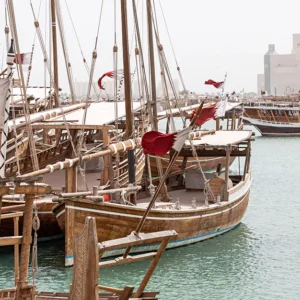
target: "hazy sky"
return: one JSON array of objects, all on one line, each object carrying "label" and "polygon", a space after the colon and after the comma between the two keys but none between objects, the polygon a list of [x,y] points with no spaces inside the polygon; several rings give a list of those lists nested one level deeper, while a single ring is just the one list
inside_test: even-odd
[{"label": "hazy sky", "polygon": [[[228,73],[226,88],[228,92],[235,90],[256,91],[256,74],[263,72],[263,55],[267,52],[268,44],[274,43],[279,54],[290,53],[292,46],[292,33],[300,33],[300,1],[290,0],[283,1],[257,0],[248,1],[242,0],[218,0],[212,1],[190,0],[160,0],[165,15],[175,52],[187,89],[197,92],[210,92],[217,91],[212,87],[203,85],[206,79],[223,80],[224,74]],[[101,4],[101,0],[67,0],[71,12],[84,54],[90,64],[92,51],[94,46]],[[113,69],[113,59],[112,52],[114,33],[114,0],[104,0],[98,46],[98,56],[94,78],[96,79],[104,73]],[[14,0],[21,51],[30,53],[34,36],[33,16],[31,10],[29,0]],[[60,0],[61,4],[68,49],[74,77],[78,81],[88,81],[88,77],[83,64],[79,48],[67,13],[65,0]],[[175,62],[170,46],[161,12],[159,1],[155,0],[161,41],[164,47],[173,77],[178,78]],[[43,84],[44,73],[43,60],[38,39],[36,39],[35,53],[31,84]],[[49,0],[32,0],[36,14],[41,1],[41,8],[39,18],[43,35],[45,32],[45,25],[49,26],[48,13]],[[4,28],[5,24],[4,4],[5,0],[0,1],[0,58],[1,67],[3,48],[5,44]],[[144,0],[138,0],[140,25],[144,40],[144,50],[147,46],[146,16],[142,11],[146,6]],[[120,0],[117,0],[117,41],[119,48],[119,68],[122,68],[120,17]],[[67,90],[68,84],[62,55],[60,55],[60,86]],[[133,31],[133,23],[131,1],[128,2],[130,38]],[[145,50],[145,58],[147,61],[147,50]],[[134,67],[134,60],[132,60],[132,70]],[[48,31],[46,41],[48,46]]]}]

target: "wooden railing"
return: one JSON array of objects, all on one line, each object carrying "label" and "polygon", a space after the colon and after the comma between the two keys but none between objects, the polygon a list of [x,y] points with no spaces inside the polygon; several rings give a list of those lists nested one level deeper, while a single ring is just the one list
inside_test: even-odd
[{"label": "wooden railing", "polygon": [[[115,299],[129,299],[129,297],[141,299],[156,299],[157,292],[151,292],[145,293],[144,291],[160,259],[166,248],[169,241],[176,239],[177,235],[176,231],[172,230],[146,234],[142,233],[137,234],[133,233],[126,237],[99,243],[97,239],[97,232],[95,219],[91,217],[87,217],[83,231],[79,236],[75,238],[74,265],[73,278],[70,295],[70,299],[82,300],[86,299],[93,300],[99,299],[99,294],[98,289],[119,296]],[[126,286],[122,289],[99,285],[98,282],[99,269],[110,266],[115,266],[152,258],[152,261],[136,292],[133,291],[135,287]],[[161,244],[156,252],[124,257],[119,257],[112,260],[101,262],[101,258],[106,251],[108,251],[143,245],[144,244]]]},{"label": "wooden railing", "polygon": [[0,221],[13,218],[14,228],[14,236],[8,237],[0,237],[0,247],[3,246],[14,246],[14,260],[15,280],[15,284],[17,284],[18,279],[19,259],[19,245],[22,244],[22,236],[19,236],[19,218],[23,216],[23,212],[15,212],[13,213],[1,214],[0,217]]}]

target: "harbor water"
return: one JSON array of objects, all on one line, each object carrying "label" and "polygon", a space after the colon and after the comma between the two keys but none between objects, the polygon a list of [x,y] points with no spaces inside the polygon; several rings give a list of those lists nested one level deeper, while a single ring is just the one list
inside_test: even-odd
[{"label": "harbor water", "polygon": [[[300,299],[300,164],[298,160],[300,151],[300,138],[273,138],[257,137],[252,146],[252,170],[254,179],[251,191],[249,206],[241,224],[235,229],[223,235],[200,243],[166,251],[148,285],[148,290],[156,290],[160,291],[159,299],[257,299]],[[35,281],[39,290],[54,291],[68,291],[72,278],[72,268],[64,268],[64,243],[62,239],[57,241],[40,243],[38,247],[38,259],[39,269]],[[100,284],[118,287],[129,285],[136,286],[142,279],[149,261],[134,263],[100,270]],[[5,288],[13,286],[13,249],[0,249],[0,288]],[[239,166],[236,160],[231,171],[236,172]]]}]

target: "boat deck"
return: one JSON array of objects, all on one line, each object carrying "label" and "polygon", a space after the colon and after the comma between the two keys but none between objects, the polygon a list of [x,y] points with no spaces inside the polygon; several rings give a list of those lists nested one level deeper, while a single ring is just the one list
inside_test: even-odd
[{"label": "boat deck", "polygon": [[[188,191],[185,189],[179,189],[181,190],[177,190],[168,192],[168,194],[171,198],[171,202],[165,202],[159,201],[160,197],[158,197],[158,199],[155,204],[155,208],[158,209],[193,209],[192,202],[192,200],[196,199],[196,203],[195,203],[197,208],[204,207],[205,207],[205,196],[203,191],[201,190],[196,190]],[[137,199],[137,206],[139,207],[143,207],[143,208],[147,207],[151,199],[150,195],[149,197],[146,196],[139,199]],[[179,208],[176,208],[176,201],[178,201],[179,199]]]}]

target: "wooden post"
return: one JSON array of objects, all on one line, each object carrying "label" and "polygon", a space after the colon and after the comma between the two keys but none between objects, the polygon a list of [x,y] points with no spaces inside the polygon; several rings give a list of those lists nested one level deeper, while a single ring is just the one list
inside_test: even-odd
[{"label": "wooden post", "polygon": [[231,151],[228,147],[226,150],[226,158],[225,173],[225,177],[224,194],[224,200],[226,201],[230,200],[228,198],[228,188],[229,174],[230,158],[230,153]]},{"label": "wooden post", "polygon": [[[131,108],[132,104],[131,81],[130,65],[129,54],[128,31],[127,16],[127,0],[121,0],[121,6],[122,28],[122,37],[123,55],[124,77],[124,87],[125,99],[126,121],[126,133],[125,138],[131,138],[134,132],[133,127],[132,110]],[[128,168],[129,176],[129,183],[135,184],[135,173],[132,168],[135,164],[135,159],[134,150],[128,150],[128,165],[130,168]],[[130,202],[135,203],[135,195],[131,195]]]},{"label": "wooden post", "polygon": [[86,290],[87,292],[86,299],[93,300],[99,299],[98,292],[98,285],[99,269],[98,264],[99,266],[99,259],[98,240],[97,235],[96,222],[94,218],[88,217],[88,245],[87,256],[88,254],[87,263],[87,273]]},{"label": "wooden post", "polygon": [[53,55],[53,59],[54,79],[54,91],[55,107],[59,107],[60,105],[59,94],[59,90],[58,65],[57,46],[56,24],[56,17],[55,0],[51,0],[51,11],[52,31],[52,37]]},{"label": "wooden post", "polygon": [[[15,284],[16,286],[19,278],[19,245],[17,244],[15,245],[14,246],[14,266],[15,280]],[[14,224],[14,236],[19,236],[19,217],[15,217],[13,218]]]},{"label": "wooden post", "polygon": [[139,298],[142,294],[152,275],[160,259],[166,248],[169,241],[169,239],[164,239],[166,240],[163,240],[160,246],[145,275],[137,291],[134,296],[135,298]]},{"label": "wooden post", "polygon": [[72,167],[65,169],[66,180],[66,192],[77,192],[77,166],[72,166]]},{"label": "wooden post", "polygon": [[[105,155],[103,158],[104,164],[104,168],[101,174],[101,185],[106,185],[109,179],[109,175],[110,163],[109,155]],[[108,129],[103,128],[105,129],[102,130],[103,134],[103,146],[106,147],[108,146],[110,142],[109,138]]]},{"label": "wooden post", "polygon": [[26,203],[23,218],[23,225],[22,236],[23,234],[21,253],[21,259],[20,272],[19,283],[21,287],[26,286],[28,282],[28,269],[30,253],[30,247],[32,240],[32,234],[31,236],[32,228],[32,222],[33,214],[32,216],[34,200],[34,195],[27,195],[29,194],[25,195],[25,201]]},{"label": "wooden post", "polygon": [[[158,127],[157,104],[156,86],[155,69],[154,50],[153,39],[152,16],[151,0],[147,0],[147,12],[148,34],[149,54],[150,62],[150,66],[151,88],[151,92],[152,100],[151,102],[153,119],[152,122],[154,130],[158,132]],[[161,158],[157,157],[156,160],[159,178],[162,179],[163,175],[163,170]],[[165,183],[161,190],[161,200],[166,202],[170,200],[167,193],[167,188]],[[169,128],[170,117],[168,117],[167,128],[167,132],[168,134]]]},{"label": "wooden post", "polygon": [[218,117],[216,120],[216,131],[219,131],[220,129],[220,120]]},{"label": "wooden post", "polygon": [[[72,266],[73,264],[73,256],[74,244],[73,246],[74,240],[73,242],[74,236],[74,211],[73,209],[69,209],[68,206],[73,206],[73,202],[71,201],[66,200],[65,203],[65,266]],[[77,166],[73,166],[65,170],[66,178],[66,192],[70,193],[73,192],[77,192]]]},{"label": "wooden post", "polygon": [[251,145],[249,140],[248,142],[246,156],[244,167],[243,180],[245,180],[246,175],[249,170],[250,160],[250,154],[251,148],[250,150]]},{"label": "wooden post", "polygon": [[133,125],[131,105],[132,105],[131,82],[130,64],[129,57],[128,31],[127,16],[127,0],[121,0],[121,6],[122,28],[122,37],[123,55],[124,77],[124,89],[125,99],[126,121],[126,138],[130,138],[133,132]]},{"label": "wooden post", "polygon": [[231,129],[231,130],[235,130],[236,126],[236,117],[234,109],[232,113]]}]

